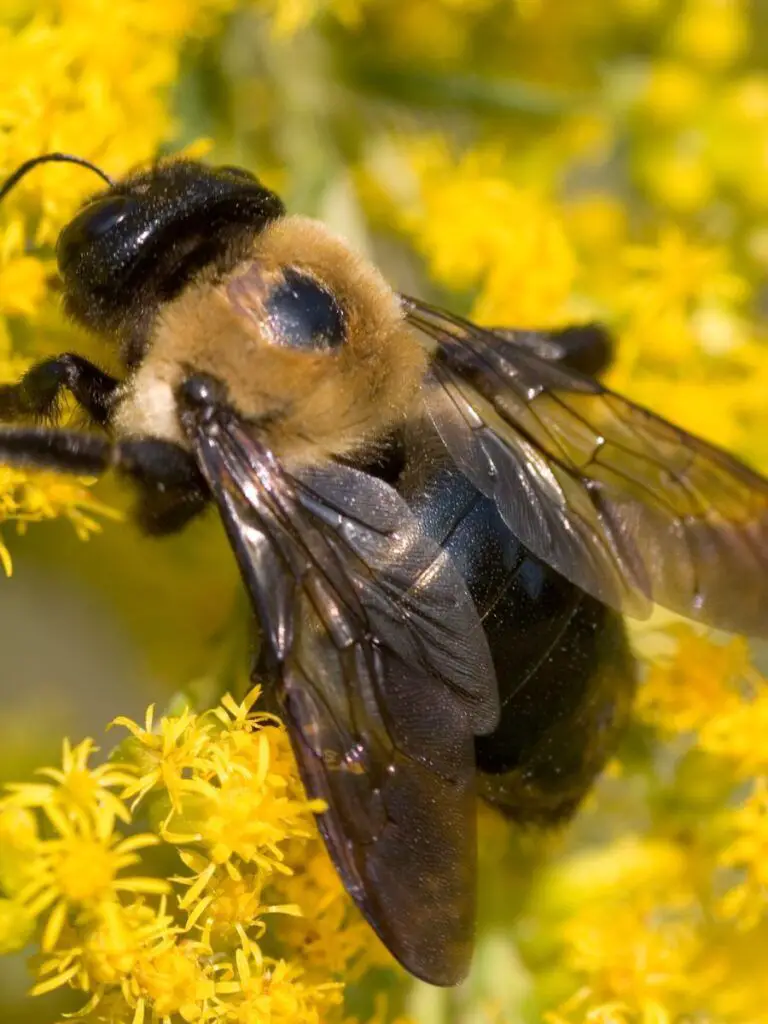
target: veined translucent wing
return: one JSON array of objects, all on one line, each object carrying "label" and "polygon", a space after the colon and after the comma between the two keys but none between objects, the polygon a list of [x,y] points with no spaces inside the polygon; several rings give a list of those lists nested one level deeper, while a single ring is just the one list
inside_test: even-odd
[{"label": "veined translucent wing", "polygon": [[407,321],[425,335],[434,350],[430,379],[425,386],[425,402],[436,428],[461,470],[484,494],[493,498],[510,529],[532,551],[581,588],[610,605],[635,616],[646,616],[653,602],[724,630],[759,636],[768,636],[768,482],[725,452],[689,434],[603,387],[597,381],[537,355],[533,349],[410,298],[402,299]]},{"label": "veined translucent wing", "polygon": [[485,636],[466,587],[441,550],[421,534],[406,504],[387,484],[351,468],[333,465],[292,478],[230,413],[198,424],[191,440],[222,517],[262,629],[269,664],[307,792],[326,801],[329,809],[319,817],[319,826],[345,886],[389,949],[411,972],[435,984],[454,985],[468,970],[473,936],[476,848],[474,735],[492,730],[499,718],[496,679]]}]

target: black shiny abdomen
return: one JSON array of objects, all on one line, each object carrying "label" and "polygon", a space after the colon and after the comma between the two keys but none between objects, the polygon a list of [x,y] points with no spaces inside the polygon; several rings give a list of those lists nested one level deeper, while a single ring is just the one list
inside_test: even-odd
[{"label": "black shiny abdomen", "polygon": [[481,616],[495,664],[502,707],[501,723],[493,734],[475,740],[481,796],[513,819],[528,823],[553,823],[565,819],[573,812],[613,752],[624,727],[634,693],[636,673],[621,617],[569,582],[529,552],[505,526],[492,501],[482,496],[457,469],[445,461],[422,455],[415,449],[403,457],[403,467],[393,482],[407,500],[429,536],[447,550],[464,577]]}]

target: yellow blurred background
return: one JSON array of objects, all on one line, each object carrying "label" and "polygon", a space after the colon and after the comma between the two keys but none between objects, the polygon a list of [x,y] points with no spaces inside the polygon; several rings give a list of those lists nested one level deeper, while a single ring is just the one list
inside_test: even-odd
[{"label": "yellow blurred background", "polygon": [[[599,318],[619,339],[609,384],[768,472],[768,291],[768,3],[761,0],[392,0],[0,0],[0,166],[5,174],[30,156],[59,148],[94,160],[114,177],[157,156],[181,151],[247,167],[280,192],[290,210],[322,218],[377,261],[394,285],[486,323],[545,327]],[[762,649],[701,635],[661,617],[636,629],[648,680],[627,747],[573,828],[558,838],[512,837],[495,821],[486,822],[479,950],[472,978],[459,992],[437,992],[381,970],[356,979],[335,1019],[390,1021],[402,1013],[419,1024],[744,1022],[768,1021],[765,854],[768,850]],[[213,517],[166,541],[147,540],[126,520],[127,498],[113,481],[86,484],[0,469],[0,536],[14,575],[0,579],[0,779],[27,780],[38,766],[58,763],[63,737],[93,736],[108,751],[107,723],[118,713],[141,719],[149,702],[163,707],[182,689],[204,703],[243,686],[248,650],[247,610],[228,548]],[[25,179],[0,212],[0,380],[11,381],[40,356],[74,349],[113,367],[116,356],[62,321],[52,280],[54,239],[93,183],[76,168],[48,166]],[[27,951],[0,958],[0,1017],[46,1024],[83,1000],[28,997]]]}]

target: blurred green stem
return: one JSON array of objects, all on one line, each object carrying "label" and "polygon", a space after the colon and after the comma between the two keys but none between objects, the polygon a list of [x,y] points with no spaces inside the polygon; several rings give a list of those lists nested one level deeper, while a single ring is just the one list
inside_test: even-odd
[{"label": "blurred green stem", "polygon": [[486,113],[520,114],[533,116],[559,117],[572,114],[589,100],[587,94],[564,95],[515,79],[487,78],[472,74],[464,75],[443,75],[427,71],[405,70],[390,65],[358,65],[353,70],[356,85],[365,90],[398,101],[429,106],[468,109]]}]

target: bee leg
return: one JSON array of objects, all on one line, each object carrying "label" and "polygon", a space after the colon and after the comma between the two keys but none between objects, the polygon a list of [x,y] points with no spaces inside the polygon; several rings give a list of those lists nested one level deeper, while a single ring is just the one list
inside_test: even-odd
[{"label": "bee leg", "polygon": [[598,376],[609,367],[613,356],[613,340],[607,330],[599,323],[586,323],[558,329],[544,331],[503,328],[492,328],[493,332],[508,342],[529,350],[539,357],[551,362],[556,362],[568,368],[590,376]]},{"label": "bee leg", "polygon": [[209,499],[209,491],[192,455],[181,447],[170,442],[150,438],[112,442],[106,438],[79,432],[32,427],[0,427],[0,464],[27,468],[44,469],[84,476],[99,476],[111,468],[135,485],[139,493],[137,516],[140,525],[148,532],[156,534],[172,532],[179,529],[204,509]]},{"label": "bee leg", "polygon": [[48,420],[55,419],[60,402],[62,389],[68,389],[95,424],[104,427],[108,425],[118,388],[120,382],[81,356],[66,353],[54,358],[45,360],[31,367],[16,384],[0,386],[0,419],[7,420],[27,416]]},{"label": "bee leg", "polygon": [[112,465],[112,443],[105,438],[80,432],[59,430],[42,427],[0,427],[0,464],[14,467],[50,470],[84,476],[98,476]]},{"label": "bee leg", "polygon": [[566,367],[591,376],[598,376],[609,368],[613,358],[614,344],[611,335],[600,323],[586,323],[567,327],[549,332],[551,340],[563,350],[560,360]]},{"label": "bee leg", "polygon": [[122,441],[116,447],[117,455],[116,468],[118,473],[131,479],[138,489],[138,500],[134,511],[137,522],[144,532],[154,536],[160,536],[179,531],[206,508],[210,500],[210,492],[193,456],[182,448],[169,442],[155,439]]}]

